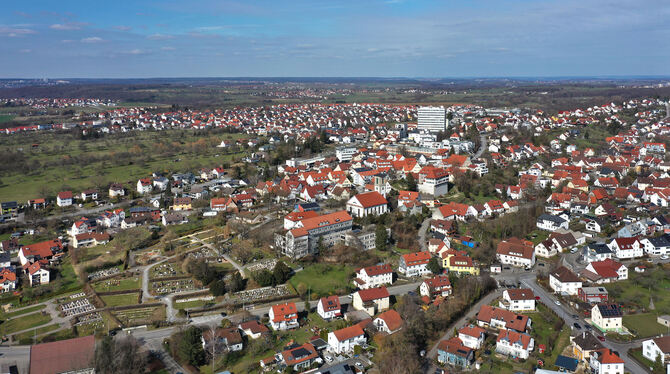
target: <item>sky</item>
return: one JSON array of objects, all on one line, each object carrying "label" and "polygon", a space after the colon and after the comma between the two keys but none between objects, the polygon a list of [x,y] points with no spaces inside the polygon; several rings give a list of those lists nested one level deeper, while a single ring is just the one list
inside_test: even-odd
[{"label": "sky", "polygon": [[166,0],[162,1],[124,0],[106,1],[32,0],[28,1],[2,1],[0,8],[0,78],[140,78],[163,77],[525,77],[598,76],[669,76],[670,69],[670,0],[329,0],[238,0]]}]

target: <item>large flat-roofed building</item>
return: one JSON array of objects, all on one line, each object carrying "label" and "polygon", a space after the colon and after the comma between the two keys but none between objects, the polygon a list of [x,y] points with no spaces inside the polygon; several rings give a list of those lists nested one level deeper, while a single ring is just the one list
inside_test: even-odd
[{"label": "large flat-roofed building", "polygon": [[352,230],[353,219],[345,210],[332,213],[304,219],[296,223],[293,229],[289,230],[285,233],[275,235],[275,244],[278,250],[283,254],[295,259],[318,253],[319,240],[324,247],[328,247],[343,239],[343,235]]},{"label": "large flat-roofed building", "polygon": [[444,107],[418,107],[418,130],[425,130],[431,132],[438,132],[446,130],[446,111]]}]

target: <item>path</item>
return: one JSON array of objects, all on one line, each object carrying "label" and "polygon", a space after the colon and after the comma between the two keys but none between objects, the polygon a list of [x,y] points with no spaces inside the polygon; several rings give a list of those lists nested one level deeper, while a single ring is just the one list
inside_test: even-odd
[{"label": "path", "polygon": [[222,256],[222,257],[236,268],[244,280],[245,277],[246,279],[246,273],[244,272],[244,268],[236,262],[225,253],[221,250],[218,249],[211,244],[204,242],[203,240],[196,237],[192,237],[191,240],[194,242],[198,242],[202,245],[214,251]]},{"label": "path", "polygon": [[420,246],[421,251],[427,251],[428,249],[427,244],[427,240],[426,238],[429,227],[431,221],[431,217],[427,217],[422,223],[421,227],[419,229],[418,238]]}]

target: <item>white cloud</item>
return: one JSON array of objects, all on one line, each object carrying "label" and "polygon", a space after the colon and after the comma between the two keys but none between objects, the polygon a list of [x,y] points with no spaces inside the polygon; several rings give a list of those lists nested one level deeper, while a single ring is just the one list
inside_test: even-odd
[{"label": "white cloud", "polygon": [[85,23],[75,22],[68,22],[70,23],[58,24],[52,24],[49,28],[56,30],[78,30],[82,28],[82,26],[86,25]]},{"label": "white cloud", "polygon": [[81,39],[82,44],[83,43],[99,43],[104,41],[102,38],[98,37],[88,37]]},{"label": "white cloud", "polygon": [[139,55],[146,54],[147,52],[143,50],[139,49],[136,48],[125,52],[126,54],[135,55]]},{"label": "white cloud", "polygon": [[2,26],[0,26],[0,35],[5,35],[10,37],[14,37],[27,35],[32,34],[38,33],[34,30],[22,27]]},{"label": "white cloud", "polygon": [[159,33],[155,34],[154,34],[147,36],[147,39],[152,40],[162,40],[173,39],[174,37],[174,36],[162,34],[157,34]]}]

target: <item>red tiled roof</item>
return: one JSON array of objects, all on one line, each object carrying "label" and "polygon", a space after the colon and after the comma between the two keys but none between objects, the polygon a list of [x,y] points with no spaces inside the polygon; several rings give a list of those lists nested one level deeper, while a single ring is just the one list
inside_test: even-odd
[{"label": "red tiled roof", "polygon": [[400,315],[397,311],[391,309],[384,312],[376,317],[384,320],[387,326],[390,331],[395,331],[399,329],[403,325],[403,321]]},{"label": "red tiled roof", "polygon": [[359,290],[358,293],[362,301],[365,302],[385,298],[390,296],[386,287],[381,286],[381,287],[367,289],[363,290]]},{"label": "red tiled roof", "polygon": [[382,205],[384,205],[388,203],[386,199],[380,193],[376,191],[371,191],[373,192],[369,192],[356,195],[355,198],[359,201],[363,208],[367,208]]},{"label": "red tiled roof", "polygon": [[428,263],[432,256],[430,252],[424,251],[421,251],[402,255],[402,259],[403,258],[406,265],[409,266],[419,265],[421,264]]},{"label": "red tiled roof", "polygon": [[288,321],[295,319],[297,319],[297,308],[294,302],[289,303],[273,305],[272,309],[274,317],[273,322],[277,322]]},{"label": "red tiled roof", "polygon": [[95,349],[95,339],[93,335],[89,336],[35,345],[30,348],[30,374],[48,374],[65,372],[89,368],[93,367],[93,361]]},{"label": "red tiled roof", "polygon": [[321,303],[323,310],[327,312],[330,311],[334,311],[338,310],[339,311],[341,307],[340,304],[339,297],[334,295],[335,296],[322,297],[319,302]]},{"label": "red tiled roof", "polygon": [[358,270],[364,270],[368,276],[377,276],[377,275],[390,273],[393,271],[391,265],[389,264],[385,264],[381,265],[375,265],[360,269]]},{"label": "red tiled roof", "polygon": [[354,338],[365,334],[362,329],[359,325],[353,325],[351,326],[337,330],[333,332],[338,341],[343,341]]}]

